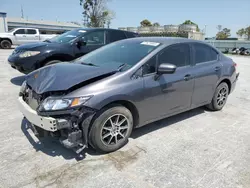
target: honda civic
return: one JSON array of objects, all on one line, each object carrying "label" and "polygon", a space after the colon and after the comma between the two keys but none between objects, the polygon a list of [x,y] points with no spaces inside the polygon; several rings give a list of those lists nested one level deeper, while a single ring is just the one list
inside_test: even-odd
[{"label": "honda civic", "polygon": [[21,88],[18,101],[21,112],[32,125],[37,136],[49,135],[57,138],[65,147],[74,149],[78,154],[86,147],[91,146],[95,149],[102,152],[112,152],[125,145],[134,129],[158,120],[199,107],[204,106],[214,111],[221,110],[226,103],[228,97],[234,90],[239,74],[236,70],[236,63],[211,46],[202,42],[183,38],[147,37],[138,37],[115,42],[100,48],[71,62],[65,62],[41,68],[27,75]]}]

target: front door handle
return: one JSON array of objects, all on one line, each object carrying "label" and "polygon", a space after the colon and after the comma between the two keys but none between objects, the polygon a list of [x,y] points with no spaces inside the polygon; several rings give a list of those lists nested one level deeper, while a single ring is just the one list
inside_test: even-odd
[{"label": "front door handle", "polygon": [[184,80],[187,81],[191,79],[191,75],[189,74],[188,74],[184,76]]},{"label": "front door handle", "polygon": [[214,68],[216,69],[215,70],[216,72],[220,70],[222,68],[218,66]]}]

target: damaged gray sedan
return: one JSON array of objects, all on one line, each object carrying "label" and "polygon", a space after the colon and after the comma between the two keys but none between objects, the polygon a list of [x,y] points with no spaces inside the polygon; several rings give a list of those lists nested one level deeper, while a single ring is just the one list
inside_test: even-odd
[{"label": "damaged gray sedan", "polygon": [[193,40],[178,38],[146,38],[142,37],[115,42],[90,53],[72,62],[56,64],[41,68],[27,75],[19,93],[19,108],[29,122],[33,125],[35,134],[40,137],[46,134],[58,138],[65,147],[74,149],[78,153],[90,145],[97,150],[103,152],[112,152],[125,145],[133,129],[158,120],[195,108],[205,105],[212,110],[220,110],[224,107],[228,96],[234,89],[239,75],[236,71],[236,63],[209,45]]}]

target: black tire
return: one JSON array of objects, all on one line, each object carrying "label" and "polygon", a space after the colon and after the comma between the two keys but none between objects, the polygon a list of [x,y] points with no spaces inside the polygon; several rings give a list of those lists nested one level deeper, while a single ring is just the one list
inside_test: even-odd
[{"label": "black tire", "polygon": [[[100,111],[94,118],[90,132],[89,136],[90,142],[92,147],[99,152],[103,152],[106,153],[115,151],[124,146],[128,141],[128,139],[132,131],[133,127],[133,117],[130,111],[126,108],[123,106],[117,105],[115,106],[111,106]],[[111,118],[112,121],[117,123],[119,120],[119,123],[122,122],[124,117],[125,117],[125,122],[119,126],[120,131],[115,132],[115,130],[106,130],[106,128],[110,128],[111,124],[109,119]],[[117,116],[120,115],[120,117],[117,122]],[[125,131],[124,127],[128,127]],[[109,136],[104,137],[106,136],[105,135],[111,135]],[[107,143],[110,141],[110,144]]]},{"label": "black tire", "polygon": [[0,43],[1,48],[6,49],[10,49],[12,44],[11,43],[9,40],[2,40]]},{"label": "black tire", "polygon": [[54,64],[59,63],[62,61],[58,60],[52,60],[47,62],[43,65],[46,66]]},{"label": "black tire", "polygon": [[223,82],[219,84],[216,89],[212,100],[211,103],[206,106],[209,109],[213,111],[218,111],[222,109],[226,103],[229,93],[229,88],[227,83]]}]

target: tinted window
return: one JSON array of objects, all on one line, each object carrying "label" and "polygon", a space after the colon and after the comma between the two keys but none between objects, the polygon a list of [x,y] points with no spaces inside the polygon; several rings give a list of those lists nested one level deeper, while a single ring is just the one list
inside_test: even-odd
[{"label": "tinted window", "polygon": [[185,44],[177,44],[179,45],[175,45],[168,47],[167,48],[164,52],[159,55],[159,64],[164,63],[168,63],[176,65],[178,67],[187,66],[185,65],[190,65],[190,52],[189,45]]},{"label": "tinted window", "polygon": [[94,31],[96,32],[92,32],[88,34],[86,34],[86,35],[82,37],[86,42],[87,44],[85,45],[101,45],[105,44],[104,38],[105,32],[103,31]]},{"label": "tinted window", "polygon": [[217,54],[218,56],[217,52],[210,47],[206,45],[200,44],[194,44],[195,54],[195,63],[197,64],[205,62],[217,60]]},{"label": "tinted window", "polygon": [[15,34],[25,34],[25,30],[24,29],[20,29],[16,31],[15,30]]},{"label": "tinted window", "polygon": [[27,29],[27,34],[36,34],[36,30],[31,29]]},{"label": "tinted window", "polygon": [[126,37],[123,31],[109,31],[110,41],[111,42],[115,42],[116,41],[125,39]]},{"label": "tinted window", "polygon": [[129,38],[139,37],[139,34],[131,32],[125,32],[126,36]]},{"label": "tinted window", "polygon": [[147,61],[143,66],[143,74],[145,74],[143,75],[152,73],[156,72],[156,56],[152,57],[149,61],[148,59],[148,63]]}]

